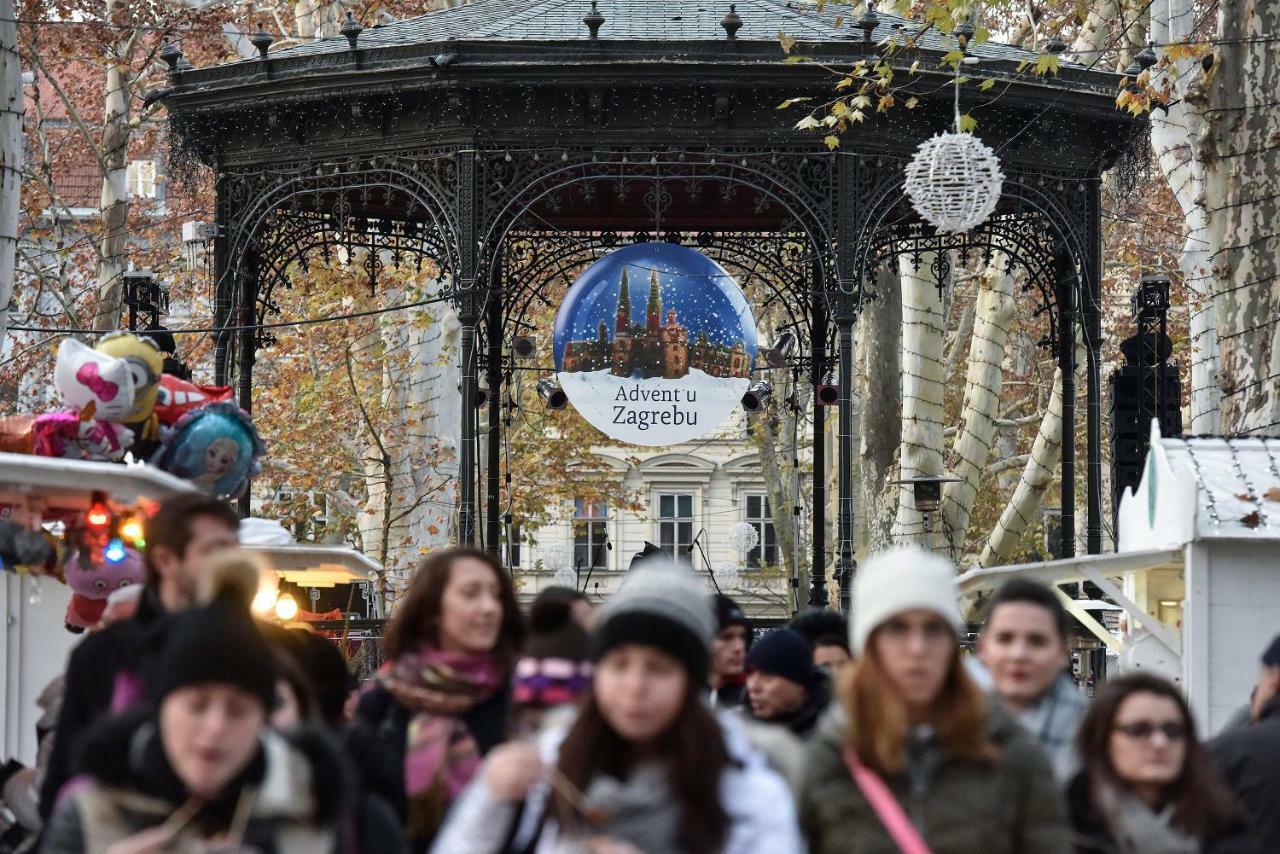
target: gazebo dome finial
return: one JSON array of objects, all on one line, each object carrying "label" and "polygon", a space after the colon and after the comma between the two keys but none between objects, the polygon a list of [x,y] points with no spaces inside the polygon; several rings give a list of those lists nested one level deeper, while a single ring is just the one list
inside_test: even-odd
[{"label": "gazebo dome finial", "polygon": [[726,32],[728,40],[735,40],[737,31],[742,27],[743,23],[742,19],[736,11],[736,3],[731,3],[729,12],[725,14],[720,23]]},{"label": "gazebo dome finial", "polygon": [[598,33],[606,18],[598,11],[597,0],[591,0],[591,11],[582,19],[588,28],[590,33],[589,38],[595,41],[598,37]]},{"label": "gazebo dome finial", "polygon": [[353,11],[348,10],[346,13],[346,19],[340,30],[340,34],[344,36],[348,40],[350,47],[353,51],[357,49],[357,41],[363,29],[362,25],[354,19]]}]

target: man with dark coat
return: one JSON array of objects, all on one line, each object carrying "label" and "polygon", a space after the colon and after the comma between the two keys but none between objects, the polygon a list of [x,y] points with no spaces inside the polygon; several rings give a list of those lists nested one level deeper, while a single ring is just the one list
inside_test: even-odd
[{"label": "man with dark coat", "polygon": [[785,727],[802,740],[811,733],[819,717],[828,704],[830,696],[826,675],[813,664],[812,646],[797,632],[786,627],[768,633],[755,643],[746,658],[748,708],[753,719]]},{"label": "man with dark coat", "polygon": [[149,643],[152,627],[163,614],[192,607],[205,566],[212,555],[237,545],[239,517],[229,504],[196,491],[175,496],[161,503],[155,515],[145,521],[146,559],[146,584],[133,617],[88,635],[70,655],[65,680],[65,693],[55,729],[47,773],[40,790],[40,813],[46,823],[54,810],[59,792],[72,775],[75,755],[86,731],[106,716],[131,708],[143,694],[142,675],[153,652]]},{"label": "man with dark coat", "polygon": [[745,680],[744,667],[745,657],[750,638],[750,627],[742,607],[730,597],[717,593],[712,596],[717,618],[717,633],[713,642],[712,663],[709,679],[709,703],[716,708],[735,709],[741,707],[745,700]]},{"label": "man with dark coat", "polygon": [[1234,792],[1243,804],[1259,851],[1280,852],[1280,634],[1271,643],[1262,657],[1262,666],[1252,700],[1250,721],[1247,725],[1227,732],[1210,743],[1210,751]]}]

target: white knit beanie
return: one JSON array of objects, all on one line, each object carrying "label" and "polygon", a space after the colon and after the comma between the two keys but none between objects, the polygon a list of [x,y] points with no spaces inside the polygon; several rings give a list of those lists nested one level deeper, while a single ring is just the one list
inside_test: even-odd
[{"label": "white knit beanie", "polygon": [[954,566],[948,559],[916,546],[894,548],[874,555],[856,570],[852,594],[852,617],[849,628],[851,648],[858,657],[863,654],[867,640],[875,629],[898,614],[915,609],[926,609],[936,612],[950,624],[958,635],[964,631],[965,625],[959,611]]}]

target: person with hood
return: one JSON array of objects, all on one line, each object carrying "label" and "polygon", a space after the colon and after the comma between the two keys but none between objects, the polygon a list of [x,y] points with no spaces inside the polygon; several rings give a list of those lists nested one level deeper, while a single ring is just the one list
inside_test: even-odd
[{"label": "person with hood", "polygon": [[1064,788],[1079,766],[1075,737],[1089,701],[1069,674],[1070,652],[1068,644],[1069,616],[1056,594],[1044,585],[1025,579],[1012,579],[999,588],[987,604],[984,623],[978,641],[978,656],[989,675],[995,697],[1003,703],[1048,754],[1059,782]]},{"label": "person with hood", "polygon": [[299,731],[288,739],[270,726],[277,678],[273,651],[248,610],[257,586],[256,564],[241,552],[223,556],[210,569],[210,604],[170,616],[156,630],[160,655],[147,681],[147,704],[106,722],[89,737],[78,763],[84,778],[72,787],[47,826],[41,849],[44,854],[217,850],[249,850],[278,854],[320,854],[342,850],[341,831],[347,798],[344,784],[347,774],[338,754],[322,736]]},{"label": "person with hood", "polygon": [[1195,727],[1189,707],[1176,685],[1149,673],[1133,673],[1108,682],[1090,705],[1078,733],[1083,766],[1068,787],[1068,805],[1078,854],[1252,854],[1255,850],[1240,806],[1195,735]]},{"label": "person with hood", "polygon": [[1250,722],[1243,727],[1227,731],[1209,744],[1210,752],[1235,794],[1244,805],[1259,851],[1280,852],[1280,635],[1276,635],[1262,657],[1261,669],[1252,698]]},{"label": "person with hood", "polygon": [[76,754],[85,733],[100,721],[137,703],[143,694],[143,675],[155,650],[148,642],[153,626],[166,614],[194,606],[197,601],[197,590],[210,560],[222,551],[236,547],[240,518],[228,503],[194,491],[161,501],[156,513],[144,521],[146,582],[133,616],[89,635],[72,651],[66,671],[65,692],[55,728],[47,770],[40,791],[40,814],[45,821],[53,813],[61,787],[70,779]]},{"label": "person with hood", "polygon": [[808,745],[800,810],[811,854],[887,854],[898,851],[929,851],[935,854],[1064,854],[1071,849],[1062,800],[1047,759],[1033,740],[1000,706],[989,704],[962,664],[959,638],[965,627],[958,609],[953,564],[941,556],[911,546],[872,556],[855,575],[850,643],[857,660],[837,675],[838,704],[834,702]]},{"label": "person with hood", "polygon": [[740,605],[733,599],[721,593],[716,593],[713,597],[717,621],[717,629],[712,647],[712,663],[709,681],[709,699],[712,706],[717,708],[734,709],[740,708],[746,700],[745,677],[745,658],[750,638],[750,625]]},{"label": "person with hood", "polygon": [[590,852],[665,854],[798,854],[802,849],[790,795],[782,781],[749,746],[732,715],[715,715],[703,699],[716,623],[713,607],[693,573],[682,567],[649,564],[631,573],[599,613],[592,655],[595,662],[591,688],[574,722],[543,733],[535,742],[514,742],[495,750],[458,804],[432,850],[438,854],[494,854],[505,851],[563,854]]},{"label": "person with hood", "polygon": [[348,750],[366,757],[361,763],[364,784],[391,804],[402,821],[411,852],[428,848],[449,808],[479,768],[482,757],[507,737],[508,684],[523,635],[523,625],[510,575],[488,553],[470,548],[452,548],[431,553],[421,564],[396,609],[382,641],[387,662],[358,704],[356,730],[348,738]]},{"label": "person with hood", "polygon": [[753,645],[746,659],[748,709],[750,716],[756,720],[784,727],[799,738],[807,738],[830,699],[827,676],[813,664],[813,655],[810,644],[798,633],[786,627],[767,633]]}]

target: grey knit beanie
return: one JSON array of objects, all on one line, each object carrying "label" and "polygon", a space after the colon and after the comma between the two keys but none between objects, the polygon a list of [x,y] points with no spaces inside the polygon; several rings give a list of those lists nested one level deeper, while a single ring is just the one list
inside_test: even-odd
[{"label": "grey knit beanie", "polygon": [[929,609],[944,618],[958,636],[964,631],[965,624],[959,610],[954,565],[946,558],[916,546],[908,546],[877,553],[864,563],[854,577],[850,642],[854,655],[863,655],[868,638],[876,628],[901,613],[915,609]]},{"label": "grey knit beanie", "polygon": [[656,647],[684,664],[696,684],[704,684],[708,673],[712,643],[716,632],[716,619],[710,596],[691,569],[668,561],[649,559],[642,566],[630,571],[619,589],[599,612],[593,641],[592,658],[597,661],[613,648],[627,644],[642,644]]}]

